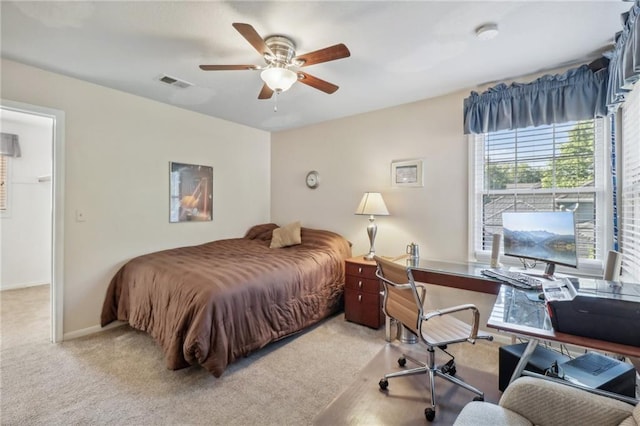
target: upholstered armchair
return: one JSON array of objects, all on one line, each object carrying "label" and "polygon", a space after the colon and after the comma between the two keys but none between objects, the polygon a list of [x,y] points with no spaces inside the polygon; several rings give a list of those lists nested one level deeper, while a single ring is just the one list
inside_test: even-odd
[{"label": "upholstered armchair", "polygon": [[563,384],[543,379],[531,377],[521,377],[510,384],[502,396],[498,405],[485,402],[471,402],[464,407],[453,426],[507,425],[511,426],[530,425],[548,426],[569,425],[605,425],[636,426],[640,424],[640,405],[633,405]]}]

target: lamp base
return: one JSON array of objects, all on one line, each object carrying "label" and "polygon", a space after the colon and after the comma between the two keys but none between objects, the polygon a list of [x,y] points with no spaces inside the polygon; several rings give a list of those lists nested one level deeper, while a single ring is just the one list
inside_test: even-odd
[{"label": "lamp base", "polygon": [[374,260],[375,252],[374,244],[377,231],[377,224],[376,226],[374,215],[370,215],[369,220],[370,223],[367,227],[367,232],[370,244],[370,249],[368,254],[364,256],[364,260],[370,260],[370,261]]}]

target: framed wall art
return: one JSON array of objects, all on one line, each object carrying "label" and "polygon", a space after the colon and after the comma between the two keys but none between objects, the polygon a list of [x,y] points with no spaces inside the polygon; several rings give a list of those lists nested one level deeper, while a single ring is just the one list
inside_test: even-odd
[{"label": "framed wall art", "polygon": [[213,168],[209,166],[187,164],[174,162],[170,162],[170,223],[193,221],[212,221],[212,209],[213,201],[212,196]]},{"label": "framed wall art", "polygon": [[415,159],[413,160],[394,160],[391,164],[391,183],[392,187],[424,187],[423,178],[423,159]]}]

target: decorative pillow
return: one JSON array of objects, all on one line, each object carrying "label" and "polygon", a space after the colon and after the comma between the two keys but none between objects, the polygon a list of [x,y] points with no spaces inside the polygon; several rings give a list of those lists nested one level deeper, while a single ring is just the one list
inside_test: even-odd
[{"label": "decorative pillow", "polygon": [[283,227],[279,228],[273,230],[270,248],[280,248],[295,245],[301,244],[301,225],[299,221],[298,222],[294,222]]},{"label": "decorative pillow", "polygon": [[271,234],[274,229],[278,228],[278,225],[274,223],[268,223],[256,225],[250,228],[245,234],[244,238],[251,239],[267,240],[271,239]]}]

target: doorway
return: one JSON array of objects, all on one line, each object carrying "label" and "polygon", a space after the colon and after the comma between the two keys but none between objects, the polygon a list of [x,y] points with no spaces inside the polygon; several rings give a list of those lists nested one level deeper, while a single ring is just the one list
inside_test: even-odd
[{"label": "doorway", "polygon": [[[36,155],[41,162],[45,159],[50,163],[38,168],[49,172],[37,172],[31,176],[22,172],[16,176],[16,181],[9,186],[7,217],[1,218],[0,226],[6,227],[9,220],[18,218],[27,224],[18,225],[19,221],[12,222],[12,226],[28,226],[31,222],[33,228],[13,239],[10,245],[28,240],[27,235],[36,238],[35,228],[44,227],[45,237],[40,233],[39,240],[42,246],[37,251],[35,268],[45,268],[39,275],[20,275],[20,271],[14,268],[12,281],[26,286],[30,284],[29,280],[47,280],[50,284],[50,341],[59,342],[63,340],[63,247],[64,166],[64,112],[47,108],[4,100],[0,100],[0,114],[3,124],[3,132],[11,133],[12,128],[33,135],[38,134],[46,140],[38,149],[50,151]],[[32,216],[33,211],[14,211],[10,208],[19,206],[17,202],[13,207],[14,197],[29,197],[33,204],[39,199],[40,205],[34,205],[41,211],[39,216]],[[39,198],[32,198],[38,194],[44,197],[46,204]],[[33,241],[27,241],[26,245],[34,246]],[[38,257],[47,256],[44,260],[37,260]],[[3,253],[3,262],[7,259]]]}]

